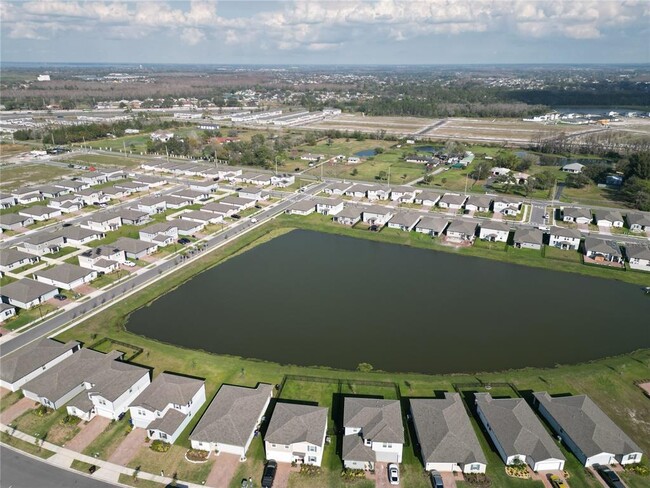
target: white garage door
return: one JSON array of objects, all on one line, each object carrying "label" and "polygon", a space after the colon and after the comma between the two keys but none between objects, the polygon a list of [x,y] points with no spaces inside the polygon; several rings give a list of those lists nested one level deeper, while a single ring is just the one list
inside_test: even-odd
[{"label": "white garage door", "polygon": [[563,461],[559,460],[550,460],[548,461],[544,461],[536,463],[535,467],[535,471],[558,471],[563,469]]}]

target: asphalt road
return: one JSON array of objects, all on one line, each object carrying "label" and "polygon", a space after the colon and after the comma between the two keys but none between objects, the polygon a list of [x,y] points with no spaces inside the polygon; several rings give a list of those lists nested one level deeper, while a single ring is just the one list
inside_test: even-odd
[{"label": "asphalt road", "polygon": [[75,487],[92,488],[113,488],[117,485],[111,484],[56,467],[15,451],[4,446],[0,446],[0,488],[71,488]]}]

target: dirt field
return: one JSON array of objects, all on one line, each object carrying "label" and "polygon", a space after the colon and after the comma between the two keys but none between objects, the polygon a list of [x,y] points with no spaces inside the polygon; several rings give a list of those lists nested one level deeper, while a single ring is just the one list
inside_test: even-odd
[{"label": "dirt field", "polygon": [[50,183],[55,179],[65,176],[72,176],[80,173],[80,170],[72,170],[64,167],[33,163],[19,163],[4,165],[0,168],[1,183],[0,184],[2,190],[12,190],[23,186],[41,183]]}]

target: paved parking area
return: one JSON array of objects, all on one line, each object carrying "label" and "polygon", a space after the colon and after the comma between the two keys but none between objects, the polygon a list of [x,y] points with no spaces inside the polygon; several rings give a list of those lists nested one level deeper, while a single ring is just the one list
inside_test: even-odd
[{"label": "paved parking area", "polygon": [[375,465],[375,484],[376,488],[390,488],[396,485],[391,485],[388,478],[388,474],[387,469],[388,463],[381,463],[377,462]]},{"label": "paved parking area", "polygon": [[284,488],[288,487],[289,476],[292,471],[297,471],[297,468],[292,468],[290,464],[286,463],[278,463],[278,467],[273,485],[273,487]]},{"label": "paved parking area", "polygon": [[206,480],[206,485],[215,488],[227,488],[229,485],[240,463],[240,456],[226,453],[221,453],[218,457],[212,453],[211,456],[216,460]]},{"label": "paved parking area", "polygon": [[125,466],[131,461],[142,447],[144,445],[146,437],[146,429],[134,428],[125,438],[108,460],[109,462],[120,465]]},{"label": "paved parking area", "polygon": [[445,488],[449,487],[450,488],[456,488],[456,483],[457,479],[459,480],[463,480],[462,474],[461,476],[457,478],[454,473],[450,472],[441,472],[442,480],[443,478],[443,483]]},{"label": "paved parking area", "polygon": [[70,441],[66,445],[65,447],[74,451],[81,452],[100,434],[107,428],[111,420],[107,418],[99,416],[97,416],[87,423],[82,422],[78,425],[81,429],[79,433]]},{"label": "paved parking area", "polygon": [[35,401],[27,398],[23,398],[18,401],[9,407],[4,411],[0,415],[0,420],[4,425],[8,425],[21,415],[26,411],[34,407]]}]

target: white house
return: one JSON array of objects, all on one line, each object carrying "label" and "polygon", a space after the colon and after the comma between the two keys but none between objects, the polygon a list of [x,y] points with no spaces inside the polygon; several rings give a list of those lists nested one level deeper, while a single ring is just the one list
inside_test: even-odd
[{"label": "white house", "polygon": [[36,263],[41,259],[39,257],[13,248],[2,249],[0,256],[0,271],[3,272],[11,271],[22,267]]},{"label": "white house", "polygon": [[4,230],[19,230],[24,227],[27,227],[34,224],[34,219],[31,217],[20,215],[17,213],[8,213],[0,215],[0,228]]},{"label": "white house", "polygon": [[572,222],[578,224],[589,224],[592,220],[592,214],[590,210],[585,208],[575,207],[566,207],[561,209],[562,211],[562,220],[565,222]]},{"label": "white house", "polygon": [[650,215],[645,213],[637,212],[629,212],[626,216],[627,221],[630,231],[635,232],[644,232],[650,229]]},{"label": "white house", "polygon": [[445,193],[442,197],[438,202],[439,207],[453,210],[457,210],[461,208],[467,199],[467,196],[458,194],[450,193]]},{"label": "white house", "polygon": [[277,402],[275,406],[264,439],[265,444],[266,458],[285,463],[298,463],[321,466],[327,429],[328,408],[294,403]]},{"label": "white house", "polygon": [[89,249],[78,255],[78,262],[81,267],[86,268],[100,272],[109,273],[118,269],[120,264],[126,262],[126,255],[124,250],[115,247],[111,245],[106,245]]},{"label": "white house", "polygon": [[298,215],[305,216],[314,213],[316,209],[316,203],[312,200],[302,200],[292,204],[288,209],[287,207],[286,213],[292,215]]},{"label": "white house", "polygon": [[206,451],[219,453],[223,452],[239,455],[242,461],[246,459],[246,453],[255,434],[258,430],[273,395],[273,385],[259,383],[255,388],[227,385],[222,385],[218,392],[189,436],[192,448]]},{"label": "white house", "polygon": [[181,433],[205,402],[206,398],[204,381],[202,380],[163,372],[156,377],[129,406],[133,427],[147,429],[147,436],[153,440],[159,440],[173,444]]},{"label": "white house", "polygon": [[396,400],[387,400],[368,398],[345,397],[344,402],[343,422],[344,430],[344,436],[342,442],[342,455],[344,467],[351,469],[374,469],[375,462],[401,463],[404,440],[404,434],[400,403]]},{"label": "white house", "polygon": [[580,232],[574,229],[562,227],[553,227],[549,234],[549,245],[560,249],[567,250],[573,249],[574,250],[578,250],[582,236]]},{"label": "white house", "polygon": [[81,227],[95,231],[103,232],[107,232],[116,230],[122,226],[122,221],[120,215],[110,212],[100,212],[89,216],[83,220],[80,224]]},{"label": "white house", "polygon": [[61,289],[72,290],[92,281],[97,278],[97,272],[93,270],[68,263],[63,263],[47,269],[35,271],[32,276],[39,282],[54,286]]},{"label": "white house", "polygon": [[75,247],[79,247],[95,240],[101,239],[106,236],[103,232],[87,229],[77,226],[67,226],[69,227],[64,227],[55,234],[64,237],[64,243]]},{"label": "white house", "polygon": [[137,206],[139,211],[143,211],[151,215],[154,214],[163,212],[167,210],[167,202],[165,198],[161,197],[147,197],[140,200]]},{"label": "white house", "polygon": [[88,206],[93,205],[104,204],[110,202],[112,196],[105,194],[101,189],[88,188],[90,189],[83,190],[77,193],[77,196],[81,198],[84,204]]},{"label": "white house", "polygon": [[444,399],[426,399],[422,398],[409,400],[412,422],[426,471],[436,470],[442,472],[485,473],[487,461],[459,394],[445,392]]},{"label": "white house", "polygon": [[3,302],[21,309],[30,309],[53,298],[59,291],[56,287],[27,278],[23,278],[18,281],[13,282],[3,286],[0,292]]},{"label": "white house", "polygon": [[41,232],[39,233],[33,234],[22,241],[19,245],[19,249],[23,250],[32,254],[41,255],[58,252],[64,244],[64,238],[58,234],[46,232]]},{"label": "white house", "polygon": [[146,242],[152,242],[162,246],[168,245],[174,242],[178,237],[178,229],[176,225],[168,221],[163,222],[159,222],[146,227],[139,231],[139,238]]},{"label": "white house", "polygon": [[0,372],[0,386],[14,392],[19,390],[26,383],[35,378],[77,351],[81,348],[81,344],[75,340],[64,344],[52,339],[44,338],[3,356]]},{"label": "white house", "polygon": [[16,315],[16,307],[12,305],[6,303],[0,302],[0,323],[2,323]]},{"label": "white house", "polygon": [[590,467],[596,465],[603,465],[640,463],[642,456],[641,448],[623,431],[586,395],[552,397],[546,392],[535,392],[534,397],[534,403],[540,414],[548,423],[556,434],[585,467]]},{"label": "white house", "polygon": [[472,212],[482,212],[486,213],[490,211],[490,209],[492,202],[492,197],[485,195],[470,195],[468,199],[465,204],[465,210]]},{"label": "white house", "polygon": [[329,185],[324,190],[325,193],[329,195],[335,195],[340,196],[344,195],[347,190],[353,185],[351,183],[341,182],[336,182]]},{"label": "white house", "polygon": [[62,215],[61,209],[52,208],[39,205],[35,205],[37,206],[27,207],[22,209],[18,211],[18,214],[23,216],[32,218],[36,221],[45,221]]},{"label": "white house", "polygon": [[340,224],[345,225],[353,226],[361,220],[362,206],[350,205],[346,206],[342,210],[333,216],[333,221]]},{"label": "white house", "polygon": [[579,163],[574,162],[563,166],[561,169],[561,171],[574,174],[582,173],[583,170],[585,166]]},{"label": "white house", "polygon": [[493,211],[496,213],[500,213],[504,215],[517,216],[521,211],[523,206],[523,202],[519,200],[515,200],[499,197],[494,199],[493,204]]},{"label": "white house", "polygon": [[316,212],[323,215],[333,215],[339,213],[344,207],[345,202],[343,200],[334,198],[318,198],[314,200],[316,207]]},{"label": "white house", "polygon": [[394,210],[386,207],[375,205],[368,206],[362,207],[362,218],[363,222],[371,225],[375,225],[381,227],[387,223],[392,217],[394,213]]},{"label": "white house", "polygon": [[490,221],[480,223],[479,239],[494,242],[507,242],[511,230],[509,225],[503,222]]},{"label": "white house", "polygon": [[528,464],[533,471],[560,471],[564,469],[565,458],[544,427],[523,398],[509,398],[493,399],[489,393],[476,393],[475,398],[478,415],[500,456],[506,465],[515,464],[519,461]]},{"label": "white house", "polygon": [[629,264],[632,269],[650,272],[650,246],[641,244],[626,244],[625,251]]},{"label": "white house", "polygon": [[595,219],[598,226],[607,227],[611,227],[622,228],[624,224],[623,216],[619,211],[615,210],[596,210],[595,215]]},{"label": "white house", "polygon": [[473,242],[475,239],[477,224],[469,221],[458,219],[456,219],[451,221],[446,230],[446,235],[448,240],[461,243],[464,242]]},{"label": "white house", "polygon": [[586,236],[584,243],[584,248],[585,256],[598,262],[602,262],[623,263],[623,257],[619,247],[616,242],[610,240],[606,240],[590,237],[592,236]]}]

